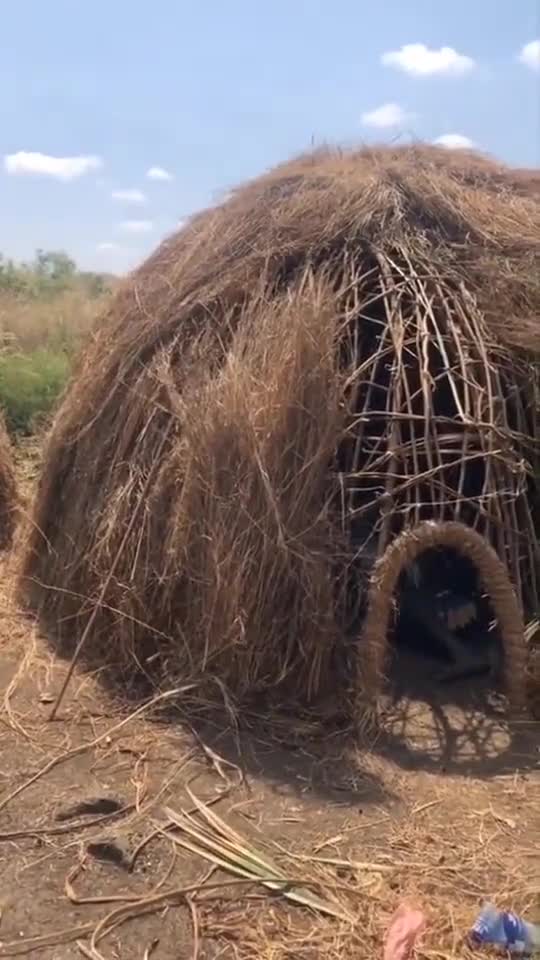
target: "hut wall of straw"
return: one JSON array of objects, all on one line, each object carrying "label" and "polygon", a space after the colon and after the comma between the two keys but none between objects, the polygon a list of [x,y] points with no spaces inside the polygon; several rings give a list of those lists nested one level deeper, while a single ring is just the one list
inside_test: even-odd
[{"label": "hut wall of straw", "polygon": [[16,524],[17,492],[13,460],[10,442],[3,421],[0,415],[0,551],[10,547],[12,542]]},{"label": "hut wall of straw", "polygon": [[476,155],[416,146],[345,153],[327,150],[304,156],[239,189],[226,203],[193,218],[181,232],[167,240],[117,293],[59,411],[50,436],[21,575],[21,589],[28,603],[41,615],[61,649],[70,650],[92,617],[85,653],[93,662],[113,664],[119,673],[201,679],[239,697],[288,683],[299,698],[315,695],[331,675],[335,653],[342,642],[348,580],[368,534],[378,555],[403,530],[425,520],[464,522],[488,540],[506,567],[523,609],[538,609],[539,582],[537,469],[540,332],[540,192],[535,174],[514,172]]}]

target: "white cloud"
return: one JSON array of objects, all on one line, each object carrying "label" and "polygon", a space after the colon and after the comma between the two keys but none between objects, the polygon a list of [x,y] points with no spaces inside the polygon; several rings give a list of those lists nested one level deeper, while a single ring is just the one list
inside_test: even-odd
[{"label": "white cloud", "polygon": [[152,180],[159,181],[170,181],[173,179],[173,175],[165,169],[159,166],[153,166],[148,169],[146,174],[147,178]]},{"label": "white cloud", "polygon": [[437,145],[443,146],[448,149],[472,149],[475,145],[471,139],[463,135],[448,133],[450,134],[445,134],[437,138],[434,142]]},{"label": "white cloud", "polygon": [[389,128],[401,126],[413,118],[396,103],[387,103],[375,109],[364,113],[361,118],[364,125],[380,128]]},{"label": "white cloud", "polygon": [[75,179],[91,171],[100,169],[103,165],[101,158],[93,156],[56,157],[36,152],[20,151],[5,156],[4,165],[7,173],[13,175],[36,175],[47,176],[66,181]]},{"label": "white cloud", "polygon": [[519,59],[521,63],[534,70],[540,70],[540,40],[535,40],[528,43],[523,46],[519,55]]},{"label": "white cloud", "polygon": [[445,46],[438,49],[431,49],[422,43],[405,44],[397,51],[392,51],[382,54],[381,61],[383,65],[397,68],[407,73],[418,76],[424,76],[442,74],[458,76],[470,72],[475,66],[474,59],[459,53],[451,47]]},{"label": "white cloud", "polygon": [[107,241],[105,242],[98,243],[96,249],[101,252],[110,252],[115,251],[121,249],[117,243]]},{"label": "white cloud", "polygon": [[153,231],[153,222],[149,220],[126,220],[119,224],[119,229],[125,232],[134,233],[145,233]]},{"label": "white cloud", "polygon": [[112,191],[111,195],[113,199],[129,204],[143,205],[148,201],[145,195],[140,189],[117,189]]}]

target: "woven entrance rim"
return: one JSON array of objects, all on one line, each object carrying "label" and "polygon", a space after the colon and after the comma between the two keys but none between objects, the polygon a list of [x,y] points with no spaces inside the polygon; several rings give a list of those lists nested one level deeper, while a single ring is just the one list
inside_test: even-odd
[{"label": "woven entrance rim", "polygon": [[358,651],[358,678],[361,695],[376,699],[383,689],[389,650],[388,633],[393,598],[401,572],[418,558],[421,553],[433,548],[450,548],[471,561],[477,571],[481,585],[486,592],[499,625],[504,654],[504,687],[512,710],[522,710],[526,704],[526,678],[527,649],[522,612],[505,566],[489,543],[476,531],[458,522],[439,523],[427,521],[400,534],[387,548],[376,564],[370,583],[368,595],[368,607]]}]

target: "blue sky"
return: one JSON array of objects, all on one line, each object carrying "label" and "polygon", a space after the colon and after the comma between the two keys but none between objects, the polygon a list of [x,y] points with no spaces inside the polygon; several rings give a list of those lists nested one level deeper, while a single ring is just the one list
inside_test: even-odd
[{"label": "blue sky", "polygon": [[[380,0],[272,0],[272,4],[245,0],[19,0],[3,6],[0,45],[0,251],[16,258],[30,258],[36,247],[67,250],[83,267],[124,270],[142,258],[188,214],[222,196],[228,188],[318,141],[358,143],[413,137],[429,140],[456,134],[511,164],[540,166],[540,0]],[[160,167],[161,179],[147,177],[149,169]]]}]

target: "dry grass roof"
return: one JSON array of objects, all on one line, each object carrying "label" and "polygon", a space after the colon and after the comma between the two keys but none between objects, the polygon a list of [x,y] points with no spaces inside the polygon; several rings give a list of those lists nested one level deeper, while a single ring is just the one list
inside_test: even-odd
[{"label": "dry grass roof", "polygon": [[[124,291],[126,309],[135,290],[141,299],[137,323],[143,319],[142,304],[167,328],[167,321],[197,306],[209,308],[216,299],[231,306],[247,291],[255,289],[262,271],[268,275],[303,269],[306,264],[326,261],[352,243],[371,244],[389,250],[403,243],[422,256],[428,255],[435,268],[446,273],[454,271],[456,281],[466,280],[496,332],[504,340],[540,353],[540,320],[538,314],[540,282],[540,170],[514,170],[470,151],[455,151],[425,146],[384,148],[345,152],[325,149],[299,157],[236,190],[225,204],[195,216],[184,229],[161,245],[133,277]],[[114,306],[114,317],[120,321],[120,302]]]}]

